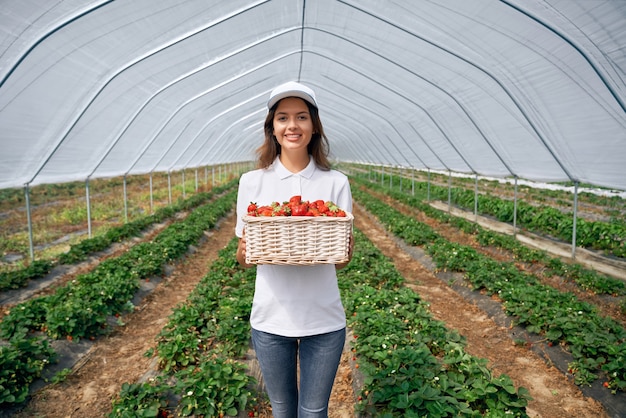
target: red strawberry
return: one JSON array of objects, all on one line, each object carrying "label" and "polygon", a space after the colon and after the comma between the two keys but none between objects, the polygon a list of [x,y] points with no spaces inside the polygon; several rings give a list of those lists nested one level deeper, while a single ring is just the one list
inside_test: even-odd
[{"label": "red strawberry", "polygon": [[307,204],[305,203],[299,203],[301,204],[297,204],[292,207],[291,215],[294,216],[306,216],[308,209]]},{"label": "red strawberry", "polygon": [[257,215],[260,216],[273,216],[273,208],[270,206],[262,206],[257,208]]},{"label": "red strawberry", "polygon": [[315,203],[317,208],[321,214],[328,214],[329,210],[330,210],[327,204],[322,200],[317,200]]},{"label": "red strawberry", "polygon": [[290,214],[291,210],[288,206],[281,205],[274,208],[274,216],[287,216]]},{"label": "red strawberry", "polygon": [[309,206],[306,216],[320,216],[321,214],[317,207],[313,206]]}]

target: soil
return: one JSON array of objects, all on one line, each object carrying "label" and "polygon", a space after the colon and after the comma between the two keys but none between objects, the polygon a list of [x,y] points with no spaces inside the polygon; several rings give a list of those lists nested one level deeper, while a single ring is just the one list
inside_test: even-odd
[{"label": "soil", "polygon": [[[73,358],[72,372],[64,382],[40,387],[21,411],[13,411],[5,416],[24,417],[106,417],[111,410],[112,400],[116,398],[123,383],[140,381],[155,372],[155,359],[144,356],[145,352],[156,346],[156,336],[167,322],[169,314],[176,305],[184,301],[208,270],[211,263],[233,236],[235,216],[231,214],[213,230],[186,258],[171,268],[171,273],[149,288],[133,313],[122,317],[124,325],[115,327],[110,335],[92,342],[72,343],[76,353]],[[467,339],[467,350],[470,354],[488,359],[490,368],[496,376],[503,373],[511,377],[517,386],[526,386],[533,398],[526,410],[531,417],[613,418],[618,416],[612,410],[609,414],[601,403],[586,395],[562,371],[529,345],[521,346],[513,341],[511,332],[518,332],[499,320],[498,311],[488,308],[486,303],[466,288],[451,285],[448,277],[442,277],[416,248],[408,248],[392,237],[369,215],[357,206],[355,210],[355,226],[366,234],[382,252],[392,259],[409,286],[428,302],[434,317],[445,322],[449,328],[455,329]],[[360,377],[351,363],[350,348],[347,342],[331,399],[329,416],[333,418],[353,417],[357,383]],[[446,232],[471,242],[471,238],[462,236],[459,231],[450,229]],[[262,405],[260,416],[271,416],[268,405]]]}]

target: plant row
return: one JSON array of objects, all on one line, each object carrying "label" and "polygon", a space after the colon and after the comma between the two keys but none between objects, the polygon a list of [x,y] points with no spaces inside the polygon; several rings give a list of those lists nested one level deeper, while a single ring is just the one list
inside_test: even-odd
[{"label": "plant row", "polygon": [[589,384],[602,376],[605,380],[605,386],[614,391],[626,389],[626,331],[617,321],[601,316],[595,306],[579,300],[572,293],[559,291],[545,285],[535,276],[518,270],[514,263],[496,261],[471,247],[448,241],[430,227],[380,201],[357,188],[353,193],[356,199],[378,218],[389,231],[411,245],[422,246],[433,259],[439,269],[464,273],[465,277],[476,290],[484,289],[488,293],[499,297],[507,314],[513,317],[530,332],[542,335],[552,344],[559,344],[572,353],[573,360],[569,365],[569,371],[573,374],[578,385]]},{"label": "plant row", "polygon": [[[444,187],[417,181],[414,188],[420,192],[425,192],[429,187],[431,197],[443,201],[450,199],[450,203],[467,210],[474,210],[475,200],[477,200],[477,210],[479,214],[491,216],[503,222],[512,223],[516,212],[516,225],[538,234],[547,235],[565,242],[571,242],[573,237],[573,213],[563,211],[547,205],[534,206],[523,201],[518,201],[516,210],[515,202],[487,194],[480,194],[476,196],[473,190],[460,187]],[[619,258],[626,258],[626,221],[620,217],[613,218],[610,222],[590,221],[578,217],[576,221],[576,244],[580,247],[601,251]],[[407,183],[406,189],[411,186]]]},{"label": "plant row", "polygon": [[[208,417],[237,416],[240,411],[247,411],[253,417],[258,401],[252,387],[256,382],[248,373],[242,359],[249,347],[250,331],[249,321],[253,295],[256,269],[244,269],[237,263],[235,255],[238,240],[234,238],[219,254],[219,258],[212,263],[209,270],[186,300],[174,309],[167,324],[158,335],[156,351],[158,358],[159,374],[145,383],[125,383],[119,396],[114,402],[110,417],[204,416]],[[150,350],[145,356],[154,356],[154,350]]]},{"label": "plant row", "polygon": [[540,263],[544,266],[543,276],[548,277],[555,275],[575,283],[581,288],[598,294],[617,295],[626,295],[626,284],[621,280],[604,275],[594,270],[588,269],[577,263],[565,263],[560,258],[551,256],[544,250],[538,250],[532,249],[519,242],[514,236],[499,233],[488,230],[475,223],[439,210],[424,202],[421,194],[411,195],[396,189],[390,189],[356,178],[351,179],[359,184],[377,192],[386,194],[396,200],[422,212],[431,218],[452,225],[469,234],[473,234],[481,245],[500,248],[511,252],[517,260],[531,264]]},{"label": "plant row", "polygon": [[516,389],[511,379],[506,375],[494,376],[487,367],[487,360],[469,355],[465,350],[465,339],[455,331],[447,329],[444,323],[433,318],[426,303],[412,290],[403,285],[404,279],[389,260],[360,231],[355,231],[356,242],[354,257],[348,266],[338,273],[349,326],[353,334],[352,344],[356,362],[364,377],[356,408],[359,413],[379,417],[444,417],[469,416],[478,417],[527,416],[525,408],[530,397],[526,388]]},{"label": "plant row", "polygon": [[99,335],[108,332],[110,319],[132,309],[132,299],[140,285],[140,281],[163,275],[166,264],[182,257],[188,252],[189,246],[198,242],[206,230],[212,228],[220,218],[233,209],[237,190],[232,190],[208,204],[197,208],[183,220],[169,225],[151,242],[137,244],[121,256],[105,260],[90,272],[78,276],[71,282],[49,295],[29,300],[13,307],[0,324],[0,337],[8,342],[0,347],[0,405],[24,402],[28,394],[30,384],[39,377],[47,364],[55,359],[54,351],[49,348],[48,340],[62,338],[73,340],[87,337],[94,340]]},{"label": "plant row", "polygon": [[[587,206],[600,206],[606,215],[612,214],[618,217],[626,208],[626,201],[614,190],[601,187],[591,184],[579,183],[578,202]],[[524,200],[547,203],[551,202],[559,206],[571,207],[572,201],[572,190],[574,186],[574,182],[561,182],[556,184],[570,189],[551,188],[535,187],[531,185],[521,185],[518,189],[518,194],[524,196]],[[449,173],[443,173],[430,172],[429,178],[431,182],[456,184],[467,189],[474,189],[476,185],[476,177],[450,177]],[[513,178],[505,182],[493,179],[480,178],[480,186],[497,195],[505,196],[514,194]],[[598,194],[584,189],[598,190],[604,189],[610,192],[607,194]],[[416,174],[422,177],[424,173],[417,169]],[[406,172],[401,173],[406,177]]]},{"label": "plant row", "polygon": [[120,242],[138,236],[151,226],[172,218],[177,213],[192,209],[207,202],[215,196],[233,187],[234,181],[223,186],[214,188],[211,192],[199,193],[185,200],[180,200],[172,205],[159,208],[155,213],[107,230],[104,234],[83,240],[76,244],[72,245],[68,251],[59,255],[58,259],[41,259],[32,261],[28,266],[18,269],[0,272],[0,291],[20,288],[26,286],[30,280],[41,278],[50,272],[56,265],[71,265],[85,260],[91,255],[108,248],[114,243]]}]

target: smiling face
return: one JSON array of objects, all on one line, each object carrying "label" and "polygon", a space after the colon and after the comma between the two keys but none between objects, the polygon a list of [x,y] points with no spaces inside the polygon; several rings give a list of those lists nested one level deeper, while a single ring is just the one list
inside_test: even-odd
[{"label": "smiling face", "polygon": [[289,97],[279,101],[273,120],[273,133],[281,147],[283,153],[288,152],[303,153],[308,156],[307,147],[313,135],[313,124],[309,109],[305,101],[299,98]]}]

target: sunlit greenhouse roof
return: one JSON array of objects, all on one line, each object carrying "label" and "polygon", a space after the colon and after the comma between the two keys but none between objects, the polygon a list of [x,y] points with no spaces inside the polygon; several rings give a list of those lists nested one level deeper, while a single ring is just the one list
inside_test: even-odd
[{"label": "sunlit greenhouse roof", "polygon": [[553,182],[572,181],[626,190],[626,0],[422,0],[412,1],[334,0],[212,1],[140,0],[94,1],[4,0],[0,12],[0,188],[165,171],[252,160],[263,136],[262,127],[268,94],[277,85],[290,80],[300,81],[315,89],[333,160]]}]

